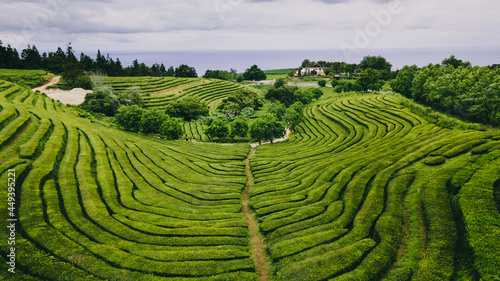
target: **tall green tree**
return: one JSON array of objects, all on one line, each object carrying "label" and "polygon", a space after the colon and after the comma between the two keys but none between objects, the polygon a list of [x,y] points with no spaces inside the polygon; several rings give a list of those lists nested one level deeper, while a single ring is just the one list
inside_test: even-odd
[{"label": "tall green tree", "polygon": [[160,133],[160,128],[166,116],[164,112],[158,109],[154,109],[150,110],[145,110],[141,118],[140,125],[141,130],[143,133],[150,134]]},{"label": "tall green tree", "polygon": [[79,78],[83,73],[83,72],[80,67],[79,62],[76,57],[70,43],[70,44],[67,45],[66,58],[66,59],[64,63],[64,72],[62,73],[62,77],[69,87],[73,88],[78,85],[77,84]]},{"label": "tall green tree", "polygon": [[202,116],[205,116],[209,114],[209,110],[207,104],[203,102],[199,99],[195,97],[191,96],[176,101],[171,103],[166,106],[165,111],[169,116],[177,117],[182,118],[187,121],[195,120]]},{"label": "tall green tree", "polygon": [[465,62],[456,58],[455,55],[451,55],[450,58],[447,58],[442,61],[442,65],[445,66],[451,66],[455,68],[462,67],[470,67],[471,65],[471,63],[469,62]]},{"label": "tall green tree", "polygon": [[198,77],[198,76],[194,67],[190,67],[187,65],[183,64],[181,65],[175,69],[175,77],[187,77],[185,78],[194,77]]},{"label": "tall green tree", "polygon": [[114,116],[120,106],[120,104],[117,99],[107,92],[98,90],[92,93],[88,93],[85,97],[84,102],[79,106],[88,111],[98,113],[102,113],[108,116]]},{"label": "tall green tree", "polygon": [[355,82],[359,86],[362,91],[366,91],[370,90],[377,91],[381,89],[383,85],[383,81],[381,81],[379,72],[371,68],[369,68],[360,74],[359,79]]},{"label": "tall green tree", "polygon": [[291,130],[295,130],[298,124],[302,121],[304,117],[303,112],[303,105],[301,102],[297,102],[293,104],[293,105],[286,109],[286,113],[285,114],[284,119],[286,123]]},{"label": "tall green tree", "polygon": [[183,134],[184,136],[184,131],[181,124],[181,120],[179,118],[169,117],[167,114],[166,116],[163,120],[159,131],[161,135],[167,136],[167,138],[172,139],[179,139]]},{"label": "tall green tree", "polygon": [[391,86],[393,90],[407,97],[411,97],[411,91],[413,80],[419,68],[415,65],[412,66],[406,66],[401,69],[398,74],[396,78],[391,82]]},{"label": "tall green tree", "polygon": [[222,119],[216,119],[205,129],[204,133],[208,136],[211,141],[213,137],[217,137],[219,139],[219,143],[221,143],[223,138],[226,138],[229,134],[229,130],[227,126],[227,121],[226,121]]},{"label": "tall green tree", "polygon": [[267,75],[256,65],[254,65],[252,66],[244,72],[243,76],[245,80],[254,80],[256,81],[265,80],[267,79]]},{"label": "tall green tree", "polygon": [[366,70],[366,69],[371,68],[375,70],[386,70],[390,71],[392,67],[392,63],[391,65],[384,57],[378,56],[365,56],[361,62],[360,61],[359,67]]},{"label": "tall green tree", "polygon": [[229,137],[230,135],[232,142],[236,136],[245,138],[248,134],[249,127],[247,118],[243,117],[239,116],[241,117],[238,117],[230,123],[230,132]]},{"label": "tall green tree", "polygon": [[123,106],[119,108],[115,116],[116,122],[124,129],[128,131],[135,132],[139,132],[141,127],[141,123],[142,115],[144,114],[145,110],[136,105],[130,106]]},{"label": "tall green tree", "polygon": [[21,54],[21,57],[23,61],[23,68],[28,69],[38,69],[42,68],[42,57],[34,44],[31,48],[28,44],[28,48],[23,50]]}]

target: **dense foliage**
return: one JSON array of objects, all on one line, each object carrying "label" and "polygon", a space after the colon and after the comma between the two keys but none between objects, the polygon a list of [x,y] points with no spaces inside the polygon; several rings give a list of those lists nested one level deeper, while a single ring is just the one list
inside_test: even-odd
[{"label": "dense foliage", "polygon": [[155,109],[150,110],[141,108],[136,105],[130,106],[122,106],[120,108],[115,116],[116,123],[124,129],[133,132],[140,132],[148,134],[159,134],[165,136],[170,139],[177,139],[184,134],[181,124],[181,119],[171,117],[167,115],[161,110]]},{"label": "dense foliage", "polygon": [[80,106],[82,108],[87,111],[98,113],[102,113],[108,116],[114,116],[120,106],[120,104],[116,97],[108,92],[99,90],[94,92],[86,94],[84,101]]},{"label": "dense foliage", "polygon": [[236,79],[237,77],[237,75],[236,70],[231,70],[231,72],[230,72],[223,70],[206,70],[205,75],[204,73],[203,78],[212,79],[219,79],[223,80],[232,81]]},{"label": "dense foliage", "polygon": [[263,102],[256,91],[252,90],[248,88],[243,88],[231,94],[226,98],[218,105],[217,109],[229,115],[234,116],[239,115],[243,109],[248,108],[248,107],[257,110],[263,106]]},{"label": "dense foliage", "polygon": [[[81,52],[78,61],[72,52],[65,52],[60,47],[54,52],[40,54],[36,46],[29,46],[19,54],[17,50],[9,45],[4,47],[0,40],[0,68],[15,69],[42,69],[59,74],[70,71],[69,70],[78,72],[80,71],[101,73],[110,76],[155,76],[159,77],[163,76],[180,77],[197,77],[195,69],[186,65],[181,65],[175,69],[171,65],[168,69],[162,64],[155,63],[150,67],[143,63],[139,63],[137,59],[133,61],[132,65],[127,67],[123,66],[119,58],[115,60],[108,55],[103,55],[99,49],[95,59]],[[70,74],[70,84],[76,83]]]},{"label": "dense foliage", "polygon": [[265,80],[267,79],[267,75],[256,65],[253,65],[243,73],[243,77],[245,80],[256,81]]},{"label": "dense foliage", "polygon": [[414,67],[406,67],[401,70],[397,77],[392,83],[393,89],[398,92],[419,102],[439,108],[459,115],[463,117],[475,121],[495,125],[500,125],[500,73],[498,69],[491,69],[488,67],[468,67],[460,66],[456,68],[449,63],[444,63],[441,65],[429,65],[420,69]]},{"label": "dense foliage", "polygon": [[169,115],[175,117],[182,118],[186,121],[197,120],[200,116],[204,116],[209,114],[209,109],[207,105],[199,99],[192,96],[177,100],[168,104],[165,108],[165,112]]}]

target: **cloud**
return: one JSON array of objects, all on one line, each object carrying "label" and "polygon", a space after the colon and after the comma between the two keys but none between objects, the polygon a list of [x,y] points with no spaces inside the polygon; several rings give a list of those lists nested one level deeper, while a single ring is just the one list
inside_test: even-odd
[{"label": "cloud", "polygon": [[495,30],[500,23],[496,13],[500,8],[500,0],[485,0],[479,5],[470,1],[458,0],[443,0],[439,1],[425,0],[416,1],[364,0],[176,0],[169,1],[153,0],[134,1],[130,0],[85,0],[81,1],[67,0],[22,0],[18,1],[0,1],[2,20],[0,40],[7,44],[7,37],[14,38],[22,45],[32,44],[48,46],[52,44],[62,46],[69,41],[87,48],[96,49],[103,45],[121,49],[153,49],[157,50],[192,49],[317,49],[338,48],[343,41],[352,44],[357,31],[363,31],[370,23],[377,22],[373,15],[383,13],[392,3],[399,3],[403,12],[391,15],[390,22],[381,27],[378,36],[372,38],[370,47],[408,47],[454,45],[500,45],[500,34]]}]

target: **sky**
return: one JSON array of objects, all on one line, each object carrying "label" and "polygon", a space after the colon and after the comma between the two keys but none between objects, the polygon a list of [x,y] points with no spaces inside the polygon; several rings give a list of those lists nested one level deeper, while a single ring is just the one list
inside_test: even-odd
[{"label": "sky", "polygon": [[214,50],[273,50],[336,49],[349,50],[397,48],[482,47],[500,47],[499,17],[500,1],[496,0],[465,1],[461,0],[260,0],[116,0],[0,0],[0,40],[21,50],[29,44],[36,45],[39,50],[55,51],[56,47],[64,47],[70,41],[75,50],[137,51]]}]

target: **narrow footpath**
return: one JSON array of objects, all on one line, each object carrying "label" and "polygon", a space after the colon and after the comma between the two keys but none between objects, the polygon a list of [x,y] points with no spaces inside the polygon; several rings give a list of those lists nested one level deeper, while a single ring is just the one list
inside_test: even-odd
[{"label": "narrow footpath", "polygon": [[269,256],[267,250],[267,246],[265,240],[261,242],[259,229],[257,221],[252,215],[250,211],[249,202],[249,194],[251,186],[253,182],[253,177],[250,166],[250,160],[255,152],[255,147],[252,147],[247,157],[246,161],[246,165],[247,183],[245,189],[243,193],[242,208],[243,215],[248,224],[251,234],[251,257],[255,260],[257,269],[258,276],[260,281],[268,281],[268,269],[267,265],[266,260]]}]

